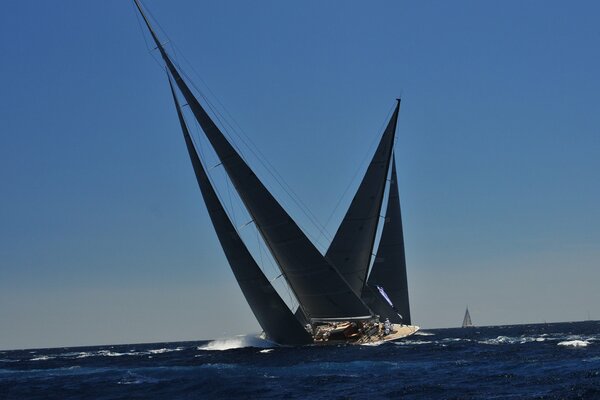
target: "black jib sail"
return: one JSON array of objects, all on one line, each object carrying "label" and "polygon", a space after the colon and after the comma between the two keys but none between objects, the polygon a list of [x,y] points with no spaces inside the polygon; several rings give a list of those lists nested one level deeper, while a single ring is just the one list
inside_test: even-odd
[{"label": "black jib sail", "polygon": [[[405,254],[403,231],[395,161],[393,156],[388,203],[381,237],[377,253],[367,282],[371,292],[378,286],[384,290],[393,304],[393,307],[402,315],[402,323],[411,325]],[[396,319],[389,318],[392,322]]]},{"label": "black jib sail", "polygon": [[380,214],[394,141],[400,104],[399,100],[358,189],[341,224],[326,254],[326,258],[333,263],[357,294],[361,295],[366,278],[370,262]]},{"label": "black jib sail", "polygon": [[171,60],[150,25],[138,1],[134,0],[168,69],[188,104],[191,110],[221,161],[236,190],[300,304],[305,315],[311,319],[325,319],[330,318],[339,319],[366,318],[372,315],[371,311],[352,289],[332,264],[328,262],[270,193],[221,132],[197,100]]},{"label": "black jib sail", "polygon": [[205,171],[191,138],[172,84],[169,78],[169,83],[188,152],[198,183],[212,222],[226,257],[238,283],[251,309],[268,338],[280,344],[289,345],[307,344],[312,342],[312,337],[295,317],[276,291],[257,264],[238,234],[225,211]]}]

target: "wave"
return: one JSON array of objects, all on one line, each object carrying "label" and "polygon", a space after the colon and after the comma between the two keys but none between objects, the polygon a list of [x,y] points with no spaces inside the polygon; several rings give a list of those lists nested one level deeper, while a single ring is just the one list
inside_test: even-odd
[{"label": "wave", "polygon": [[168,348],[152,349],[146,352],[143,352],[143,354],[160,354],[170,352],[181,351],[185,349],[182,347],[178,347],[176,348]]},{"label": "wave", "polygon": [[525,336],[517,337],[499,336],[494,339],[489,339],[478,341],[479,344],[495,345],[510,344],[522,344],[536,342],[543,342],[548,339],[545,337],[535,337]]},{"label": "wave", "polygon": [[429,344],[434,343],[433,341],[417,340],[401,340],[403,341],[392,342],[396,345],[416,345]]},{"label": "wave", "polygon": [[134,353],[123,353],[113,352],[109,350],[99,350],[96,355],[101,356],[116,357],[128,355],[138,355]]},{"label": "wave", "polygon": [[132,350],[128,352],[116,352],[109,350],[100,350],[92,352],[71,352],[58,355],[62,358],[74,358],[78,359],[92,357],[112,357],[129,356],[152,355],[165,353],[170,352],[180,351],[184,350],[184,347],[177,347],[175,348],[166,348],[152,349],[145,351],[136,351]]},{"label": "wave", "polygon": [[435,336],[435,334],[433,333],[428,332],[424,331],[418,331],[413,334],[415,336]]},{"label": "wave", "polygon": [[360,346],[378,346],[386,342],[384,341],[375,341],[377,342],[373,342],[361,343]]},{"label": "wave", "polygon": [[269,348],[277,346],[276,344],[270,341],[254,335],[240,335],[233,338],[222,339],[218,339],[211,341],[204,345],[197,347],[197,350],[220,351],[247,347],[264,348]]},{"label": "wave", "polygon": [[272,342],[254,335],[240,335],[233,338],[219,339],[211,341],[204,345],[196,347],[199,350],[220,351],[247,347],[264,348],[269,348],[277,345]]},{"label": "wave", "polygon": [[48,360],[56,358],[52,356],[40,356],[38,357],[33,358],[29,361],[43,361]]},{"label": "wave", "polygon": [[124,385],[138,384],[149,383],[154,383],[159,382],[159,379],[154,378],[130,371],[128,371],[124,377],[117,382],[117,384]]},{"label": "wave", "polygon": [[570,340],[568,341],[563,341],[558,343],[559,346],[580,347],[585,347],[589,345],[591,343],[587,340]]}]

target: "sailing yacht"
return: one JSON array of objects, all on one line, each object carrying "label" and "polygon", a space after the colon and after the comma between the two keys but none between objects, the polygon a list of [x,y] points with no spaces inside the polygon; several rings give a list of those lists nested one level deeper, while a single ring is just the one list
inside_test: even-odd
[{"label": "sailing yacht", "polygon": [[[157,36],[139,0],[133,0],[165,64],[171,93],[187,149],[200,190],[216,233],[232,271],[250,307],[267,338],[279,344],[288,345],[348,343],[357,344],[396,340],[413,334],[420,328],[411,325],[401,213],[393,148],[400,107],[399,99],[358,189],[326,253],[321,253],[264,185],[219,128],[195,95]],[[247,248],[220,201],[190,135],[179,98],[183,98],[217,156],[257,229],[299,305],[295,312],[283,301]],[[369,273],[388,177],[390,175],[387,205],[379,246]]]},{"label": "sailing yacht", "polygon": [[473,327],[473,326],[468,308],[467,306],[466,311],[463,320],[462,326],[460,327],[465,328],[469,328]]}]

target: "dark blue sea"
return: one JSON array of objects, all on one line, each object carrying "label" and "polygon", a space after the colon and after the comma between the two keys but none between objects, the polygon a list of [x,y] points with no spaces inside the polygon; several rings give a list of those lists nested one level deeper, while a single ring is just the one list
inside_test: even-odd
[{"label": "dark blue sea", "polygon": [[275,347],[251,335],[211,341],[165,343],[7,351],[0,351],[0,399],[167,399],[230,398],[369,399],[386,398],[399,399],[600,399],[600,321],[454,329],[425,330],[400,342],[370,346],[304,347]]}]

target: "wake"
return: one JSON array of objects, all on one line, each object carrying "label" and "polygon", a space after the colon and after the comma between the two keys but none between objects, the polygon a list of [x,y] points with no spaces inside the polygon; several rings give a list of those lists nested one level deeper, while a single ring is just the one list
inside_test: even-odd
[{"label": "wake", "polygon": [[211,341],[204,345],[197,347],[198,350],[211,351],[220,351],[233,349],[250,347],[257,348],[268,348],[277,347],[277,344],[268,340],[262,338],[256,335],[239,335],[232,338],[218,339]]}]

